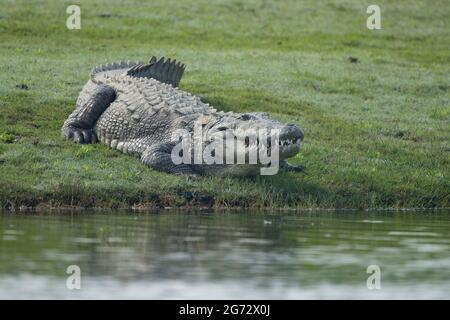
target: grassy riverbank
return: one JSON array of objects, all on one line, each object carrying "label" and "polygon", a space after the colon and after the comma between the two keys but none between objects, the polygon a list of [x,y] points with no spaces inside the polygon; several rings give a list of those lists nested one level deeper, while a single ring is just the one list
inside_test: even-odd
[{"label": "grassy riverbank", "polygon": [[[382,30],[370,31],[365,27],[367,2],[349,1],[214,1],[81,1],[81,30],[66,30],[66,7],[72,2],[56,1],[5,1],[0,15],[0,200],[2,207],[34,206],[44,203],[54,206],[93,206],[110,207],[138,205],[161,206],[214,206],[359,208],[376,207],[433,207],[450,206],[450,35],[450,7],[439,1],[378,1],[382,11]],[[61,140],[59,129],[67,116],[73,109],[76,98],[93,65],[122,59],[143,60],[153,55],[175,57],[188,65],[180,87],[227,111],[265,111],[282,120],[298,123],[305,131],[304,150],[291,162],[304,164],[308,169],[308,175],[282,173],[276,176],[251,179],[207,177],[189,179],[152,171],[136,159],[98,144],[81,146]]]}]

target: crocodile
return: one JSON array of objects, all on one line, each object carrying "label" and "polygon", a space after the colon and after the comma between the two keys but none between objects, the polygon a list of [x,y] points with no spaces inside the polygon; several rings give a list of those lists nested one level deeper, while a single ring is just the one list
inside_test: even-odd
[{"label": "crocodile", "polygon": [[[291,165],[285,160],[297,154],[303,141],[303,132],[296,124],[285,124],[269,117],[267,113],[257,112],[240,113],[219,111],[196,96],[179,89],[179,83],[186,66],[180,62],[162,57],[158,59],[153,56],[147,63],[136,61],[123,61],[94,67],[90,74],[90,78],[82,89],[76,102],[76,107],[64,123],[61,130],[64,138],[79,143],[94,143],[99,141],[114,149],[139,157],[143,163],[156,170],[174,174],[201,175],[226,175],[249,176],[260,174],[260,169],[273,164],[261,161],[244,163],[215,162],[211,163],[196,162],[191,148],[178,153],[183,159],[194,160],[177,163],[173,159],[173,151],[182,139],[174,134],[178,129],[192,134],[200,127],[204,146],[210,145],[226,132],[233,135],[242,148],[229,149],[228,143],[219,158],[231,152],[233,157],[244,156],[247,160],[251,150],[265,150],[270,157],[276,152],[279,167],[289,171],[301,172],[305,168],[300,165]],[[241,134],[250,130],[268,130],[267,141],[263,138],[249,139],[248,134]]]}]

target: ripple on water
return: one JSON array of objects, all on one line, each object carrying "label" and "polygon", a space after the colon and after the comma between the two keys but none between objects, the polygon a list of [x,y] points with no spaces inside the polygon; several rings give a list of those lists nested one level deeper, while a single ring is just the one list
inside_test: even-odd
[{"label": "ripple on water", "polygon": [[384,221],[380,220],[362,220],[361,222],[365,223],[369,223],[376,224],[384,223]]},{"label": "ripple on water", "polygon": [[2,240],[7,241],[16,241],[17,239],[17,237],[12,235],[6,235],[2,237]]},{"label": "ripple on water", "polygon": [[9,229],[5,229],[3,233],[6,235],[21,235],[25,234],[25,232],[21,230]]},{"label": "ripple on water", "polygon": [[410,236],[429,237],[435,237],[439,236],[439,234],[434,232],[420,232],[402,231],[392,231],[388,232],[388,235],[395,236]]},{"label": "ripple on water", "polygon": [[77,237],[72,239],[73,242],[81,244],[94,244],[101,243],[101,240],[97,238],[78,237]]}]

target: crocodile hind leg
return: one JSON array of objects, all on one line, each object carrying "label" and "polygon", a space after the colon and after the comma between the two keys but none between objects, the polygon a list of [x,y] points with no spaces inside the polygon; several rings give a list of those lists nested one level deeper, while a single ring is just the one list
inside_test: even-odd
[{"label": "crocodile hind leg", "polygon": [[97,137],[93,129],[95,123],[100,116],[115,99],[116,95],[115,91],[112,87],[105,85],[101,85],[96,88],[93,93],[89,96],[84,104],[78,106],[65,122],[61,130],[65,139],[72,139],[76,142],[81,143],[86,143],[97,142]]},{"label": "crocodile hind leg", "polygon": [[175,164],[172,159],[171,154],[174,144],[172,143],[160,143],[153,146],[149,147],[142,153],[141,158],[142,162],[154,169],[159,171],[163,171],[168,173],[182,175],[195,175],[198,173],[194,171],[194,166],[190,164]]}]

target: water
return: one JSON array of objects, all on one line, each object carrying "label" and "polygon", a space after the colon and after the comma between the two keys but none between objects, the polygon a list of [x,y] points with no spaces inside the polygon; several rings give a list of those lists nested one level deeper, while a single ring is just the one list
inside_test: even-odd
[{"label": "water", "polygon": [[[321,298],[355,299],[404,298],[450,298],[450,211],[420,211],[403,213],[384,212],[380,213],[355,212],[275,213],[191,213],[187,212],[137,213],[128,212],[19,214],[5,213],[0,215],[0,298],[104,298],[217,299],[298,299]],[[81,271],[81,290],[68,290],[66,268],[71,265],[78,265]],[[366,273],[368,265],[378,265],[381,271],[381,290],[369,290],[366,282],[370,274]]]}]

